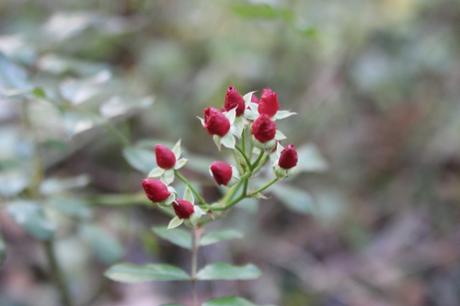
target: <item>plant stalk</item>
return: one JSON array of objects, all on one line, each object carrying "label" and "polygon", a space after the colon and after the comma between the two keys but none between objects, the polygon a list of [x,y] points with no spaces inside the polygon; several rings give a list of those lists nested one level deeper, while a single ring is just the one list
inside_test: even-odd
[{"label": "plant stalk", "polygon": [[201,234],[201,229],[197,226],[193,226],[192,231],[192,238],[191,261],[191,276],[192,288],[193,306],[199,306],[198,302],[197,285],[197,277],[198,261],[198,257],[199,245]]},{"label": "plant stalk", "polygon": [[54,282],[57,288],[59,293],[60,303],[63,306],[73,306],[72,300],[61,268],[59,264],[55,253],[54,246],[54,240],[48,240],[43,242],[43,244],[47,259],[48,259],[50,271]]}]

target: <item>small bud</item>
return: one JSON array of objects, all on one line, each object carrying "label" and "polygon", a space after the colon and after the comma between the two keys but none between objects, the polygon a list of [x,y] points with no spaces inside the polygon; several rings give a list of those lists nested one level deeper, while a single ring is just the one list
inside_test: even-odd
[{"label": "small bud", "polygon": [[173,203],[173,207],[175,212],[177,216],[178,217],[182,219],[189,219],[190,217],[194,212],[194,207],[192,203],[186,200],[182,199],[178,199]]},{"label": "small bud", "polygon": [[252,133],[256,139],[262,143],[265,143],[275,138],[276,132],[277,127],[275,122],[271,120],[269,116],[265,114],[262,114],[255,120],[252,126]]},{"label": "small bud", "polygon": [[279,107],[278,96],[277,98],[277,93],[272,90],[269,88],[264,88],[259,102],[258,109],[259,113],[268,115],[269,117],[273,117],[278,111]]},{"label": "small bud", "polygon": [[280,157],[278,163],[279,167],[280,167],[287,170],[292,168],[296,166],[298,161],[298,154],[294,145],[290,144],[288,146],[281,151]]},{"label": "small bud", "polygon": [[227,186],[230,181],[232,177],[232,173],[233,171],[231,165],[223,161],[216,161],[211,164],[210,169],[211,173],[215,180],[218,185],[222,185]]},{"label": "small bud", "polygon": [[259,103],[259,98],[254,94],[252,94],[251,98],[251,102],[255,103]]},{"label": "small bud", "polygon": [[209,107],[204,110],[204,126],[207,130],[209,134],[213,135],[217,135],[221,137],[225,136],[230,129],[230,122],[226,116],[221,112],[217,108]]},{"label": "small bud", "polygon": [[155,146],[155,151],[156,161],[158,166],[163,169],[170,169],[174,167],[176,162],[176,158],[175,155],[172,150],[171,150],[167,147],[161,144],[159,144]]},{"label": "small bud", "polygon": [[142,186],[148,199],[155,203],[164,201],[169,197],[171,193],[168,189],[168,186],[158,179],[148,178],[147,178],[142,181]]},{"label": "small bud", "polygon": [[244,112],[245,108],[245,103],[243,98],[239,93],[235,87],[231,86],[229,86],[226,92],[224,104],[224,108],[226,111],[230,111],[232,109],[236,107],[236,114],[237,116],[241,116]]}]

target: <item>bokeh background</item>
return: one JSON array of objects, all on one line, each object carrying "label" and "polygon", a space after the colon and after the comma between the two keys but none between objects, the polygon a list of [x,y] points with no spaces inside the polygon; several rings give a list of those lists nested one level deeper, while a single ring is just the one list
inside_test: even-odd
[{"label": "bokeh background", "polygon": [[201,299],[236,293],[257,303],[287,306],[460,306],[460,2],[456,0],[329,0],[206,1],[102,0],[4,0],[0,2],[0,243],[0,254],[7,254],[0,269],[0,306],[51,306],[57,303],[41,241],[54,234],[58,259],[65,270],[76,305],[157,305],[168,302],[190,303],[189,285],[178,283],[151,283],[125,286],[102,278],[109,264],[123,259],[135,262],[166,262],[188,267],[187,252],[157,238],[150,228],[168,221],[160,212],[145,205],[139,186],[144,170],[153,167],[152,145],[156,142],[172,143],[181,138],[190,158],[186,173],[202,183],[206,197],[216,197],[218,192],[204,172],[208,161],[219,156],[215,147],[196,119],[206,105],[222,105],[226,86],[233,84],[242,92],[270,87],[277,91],[283,108],[299,113],[279,126],[302,151],[302,170],[263,203],[246,202],[215,227],[237,227],[245,233],[245,238],[203,249],[199,263],[221,260],[256,263],[264,273],[257,281],[204,283],[199,287]]}]

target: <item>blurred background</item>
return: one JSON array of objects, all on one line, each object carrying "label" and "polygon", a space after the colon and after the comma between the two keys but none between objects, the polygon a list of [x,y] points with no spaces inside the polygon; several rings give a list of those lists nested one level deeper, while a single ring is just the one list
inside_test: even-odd
[{"label": "blurred background", "polygon": [[301,150],[301,168],[290,181],[274,189],[271,197],[262,203],[246,202],[213,227],[239,227],[245,238],[202,249],[199,265],[212,261],[255,262],[264,273],[260,279],[248,282],[219,282],[199,284],[201,299],[237,293],[261,305],[300,306],[460,306],[460,2],[456,0],[329,0],[206,1],[102,0],[1,0],[0,5],[0,255],[0,306],[58,306],[46,254],[52,247],[64,271],[76,305],[145,306],[171,302],[190,303],[189,285],[180,283],[155,283],[124,285],[105,280],[102,274],[110,264],[122,260],[137,262],[167,262],[188,268],[188,252],[156,237],[150,227],[167,224],[168,218],[145,204],[139,183],[154,163],[151,148],[155,142],[173,143],[181,137],[190,161],[185,172],[201,183],[207,199],[219,196],[206,174],[207,163],[220,155],[196,118],[207,105],[222,106],[226,86],[233,84],[243,93],[271,86],[278,93],[282,107],[300,114],[278,125]]}]

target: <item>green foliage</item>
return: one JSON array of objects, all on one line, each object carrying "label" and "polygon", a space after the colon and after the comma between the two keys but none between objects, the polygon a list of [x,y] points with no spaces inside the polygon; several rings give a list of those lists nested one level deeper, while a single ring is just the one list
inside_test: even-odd
[{"label": "green foliage", "polygon": [[216,262],[218,263],[213,263],[206,266],[197,273],[197,278],[201,280],[249,280],[258,278],[261,274],[260,270],[256,266],[252,264],[248,264],[241,266],[237,266],[222,262]]},{"label": "green foliage", "polygon": [[229,296],[225,297],[222,297],[213,299],[206,302],[201,306],[257,306],[257,305],[241,297],[233,296]]},{"label": "green foliage", "polygon": [[102,228],[94,225],[84,225],[81,230],[82,234],[85,239],[89,244],[92,251],[99,260],[106,264],[110,264],[116,261],[120,260],[123,254],[123,249],[121,245],[117,239],[111,234]]},{"label": "green foliage", "polygon": [[23,200],[19,200],[12,202],[8,205],[7,210],[8,212],[16,222],[19,225],[29,234],[36,238],[40,240],[47,240],[52,238],[55,232],[56,226],[46,217],[42,207],[39,203]]},{"label": "green foliage", "polygon": [[272,191],[281,202],[286,205],[286,207],[293,211],[293,212],[305,214],[310,214],[314,212],[313,199],[309,193],[298,188],[288,186],[284,184],[280,184],[273,187]]},{"label": "green foliage", "polygon": [[162,226],[160,227],[156,227],[152,228],[153,232],[160,237],[174,244],[183,248],[190,249],[191,249],[192,244],[192,240],[190,232],[180,228],[170,229]]},{"label": "green foliage", "polygon": [[0,236],[0,267],[3,264],[6,258],[6,252],[7,252],[5,243],[3,239],[4,238]]},{"label": "green foliage", "polygon": [[115,281],[130,283],[136,283],[150,281],[181,281],[190,280],[190,276],[186,272],[179,268],[168,264],[151,264],[139,265],[128,263],[121,263],[111,267],[105,272],[106,277]]},{"label": "green foliage", "polygon": [[226,229],[222,230],[217,230],[209,232],[204,235],[203,236],[200,241],[200,246],[205,246],[228,240],[239,239],[243,237],[243,234],[239,231],[235,229]]}]

